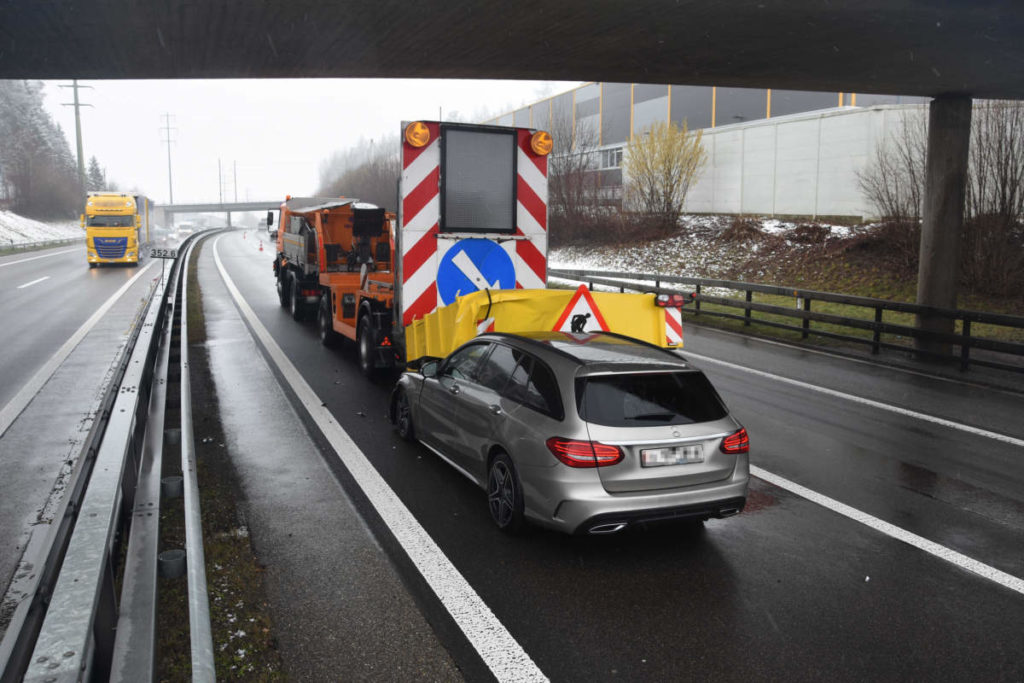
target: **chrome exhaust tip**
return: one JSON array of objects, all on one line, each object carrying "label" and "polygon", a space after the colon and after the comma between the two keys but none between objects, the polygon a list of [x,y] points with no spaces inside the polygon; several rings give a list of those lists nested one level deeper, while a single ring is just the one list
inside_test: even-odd
[{"label": "chrome exhaust tip", "polygon": [[724,518],[730,517],[739,514],[740,509],[736,507],[731,507],[719,510],[719,517]]},{"label": "chrome exhaust tip", "polygon": [[622,530],[628,525],[624,522],[618,522],[616,523],[608,523],[596,525],[589,529],[589,533],[598,535],[605,534],[612,534]]}]

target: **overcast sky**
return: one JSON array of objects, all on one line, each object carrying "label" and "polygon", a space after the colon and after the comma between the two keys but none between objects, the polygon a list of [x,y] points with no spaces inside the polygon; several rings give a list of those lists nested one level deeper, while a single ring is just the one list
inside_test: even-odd
[{"label": "overcast sky", "polygon": [[[162,143],[165,112],[171,115],[173,190],[175,203],[218,201],[218,158],[222,165],[225,200],[234,200],[235,186],[231,171],[237,162],[237,199],[280,200],[286,194],[307,195],[317,190],[320,163],[333,152],[355,145],[361,137],[378,139],[398,133],[401,120],[436,119],[441,106],[445,117],[456,111],[469,121],[485,114],[496,115],[579,84],[574,82],[418,80],[303,79],[291,80],[82,81],[93,88],[80,90],[80,100],[94,106],[81,109],[85,163],[94,155],[121,189],[137,188],[159,203],[168,201],[167,145]],[[46,82],[46,107],[65,130],[73,154],[75,150],[74,108],[60,105],[72,101],[72,91]]]}]

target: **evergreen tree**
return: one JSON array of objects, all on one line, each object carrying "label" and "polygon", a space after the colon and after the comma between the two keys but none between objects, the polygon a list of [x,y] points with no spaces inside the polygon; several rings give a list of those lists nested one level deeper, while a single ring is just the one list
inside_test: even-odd
[{"label": "evergreen tree", "polygon": [[99,191],[105,189],[105,174],[103,170],[100,166],[95,156],[92,156],[89,161],[86,178],[86,189],[90,191]]}]

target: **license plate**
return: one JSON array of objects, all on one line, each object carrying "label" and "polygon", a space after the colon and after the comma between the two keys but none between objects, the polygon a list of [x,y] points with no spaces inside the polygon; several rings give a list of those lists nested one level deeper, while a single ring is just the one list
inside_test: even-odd
[{"label": "license plate", "polygon": [[668,447],[641,450],[641,463],[643,467],[653,467],[669,465],[696,463],[704,462],[703,446],[699,445],[692,445]]}]

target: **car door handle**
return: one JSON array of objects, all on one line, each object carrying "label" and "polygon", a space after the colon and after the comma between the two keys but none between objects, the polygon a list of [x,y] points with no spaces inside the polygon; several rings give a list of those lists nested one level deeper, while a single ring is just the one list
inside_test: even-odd
[{"label": "car door handle", "polygon": [[455,384],[453,384],[449,387],[449,391],[453,394],[458,395],[460,391],[459,385]]},{"label": "car door handle", "polygon": [[490,405],[488,409],[489,409],[490,413],[497,416],[502,414],[502,409],[497,405]]}]

